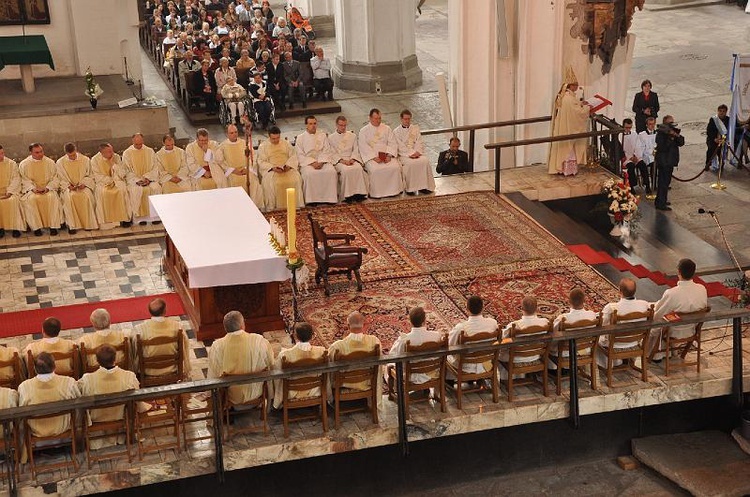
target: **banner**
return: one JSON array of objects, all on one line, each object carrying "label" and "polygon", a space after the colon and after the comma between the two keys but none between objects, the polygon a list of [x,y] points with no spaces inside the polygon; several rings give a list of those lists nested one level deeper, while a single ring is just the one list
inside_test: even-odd
[{"label": "banner", "polygon": [[735,55],[730,86],[732,97],[729,114],[728,145],[734,148],[736,127],[737,120],[746,121],[750,118],[750,54],[743,54],[741,55]]}]

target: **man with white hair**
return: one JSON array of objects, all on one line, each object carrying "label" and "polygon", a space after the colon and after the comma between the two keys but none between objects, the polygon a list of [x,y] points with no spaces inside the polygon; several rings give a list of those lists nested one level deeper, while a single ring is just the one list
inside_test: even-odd
[{"label": "man with white hair", "polygon": [[[81,350],[85,347],[87,354],[95,352],[101,346],[106,344],[115,347],[120,347],[123,342],[130,340],[130,330],[110,329],[111,321],[109,312],[106,309],[100,308],[93,311],[90,316],[90,321],[94,329],[94,333],[85,333],[81,338]],[[96,366],[96,356],[92,354],[84,357],[84,369]],[[116,363],[120,363],[126,358],[122,351],[117,351]]]},{"label": "man with white hair", "polygon": [[357,202],[365,200],[368,194],[368,178],[357,142],[357,135],[353,132],[347,130],[347,118],[342,115],[336,118],[336,131],[328,136],[328,140],[331,147],[331,160],[339,175],[339,199],[348,202]]},{"label": "man with white hair", "polygon": [[241,118],[245,113],[245,105],[243,100],[247,95],[247,90],[237,83],[236,75],[232,73],[226,77],[226,83],[220,88],[220,92],[227,106],[231,122],[239,123]]},{"label": "man with white hair", "polygon": [[44,154],[44,147],[39,143],[34,143],[29,146],[30,155],[20,163],[19,168],[22,184],[22,191],[21,204],[25,219],[35,236],[42,236],[42,228],[49,228],[51,236],[57,236],[62,220],[62,207],[58,193],[59,185],[59,179],[55,173],[55,162]]},{"label": "man with white hair", "polygon": [[192,183],[190,180],[185,151],[179,147],[175,146],[175,142],[174,137],[170,134],[165,134],[162,139],[163,143],[163,147],[156,153],[156,160],[159,171],[159,180],[164,194],[184,192],[192,190]]},{"label": "man with white hair", "polygon": [[99,152],[91,158],[92,173],[95,181],[95,204],[97,220],[101,229],[111,229],[119,225],[123,227],[129,227],[131,223],[132,213],[128,206],[127,172],[122,163],[121,157],[115,153],[111,144],[103,143],[99,145]]},{"label": "man with white hair", "polygon": [[[340,356],[349,354],[359,351],[373,351],[376,347],[380,349],[381,345],[380,339],[373,335],[364,334],[364,324],[365,316],[356,310],[348,315],[347,322],[349,334],[342,339],[336,341],[328,348],[329,360],[337,360]],[[366,390],[370,388],[370,382],[366,380],[358,383],[347,383],[342,386],[357,390]],[[382,390],[382,375],[378,373],[378,381],[377,390],[379,394]]]},{"label": "man with white hair", "polygon": [[232,124],[227,126],[226,133],[227,138],[219,146],[222,159],[221,167],[226,177],[228,187],[242,187],[258,208],[262,210],[264,206],[263,192],[256,167],[252,162],[250,156],[252,144],[239,139],[239,131],[236,125]]},{"label": "man with white hair", "polygon": [[311,66],[313,73],[313,85],[319,98],[324,101],[333,100],[333,88],[334,84],[331,75],[331,60],[324,58],[324,49],[319,47],[315,49],[315,55],[310,61]]},{"label": "man with white hair", "polygon": [[369,177],[369,195],[374,198],[381,198],[399,195],[404,189],[401,165],[397,158],[398,152],[398,143],[391,128],[382,122],[381,112],[374,107],[369,114],[369,123],[360,130],[358,141],[359,149]]},{"label": "man with white hair", "polygon": [[156,161],[155,151],[144,144],[144,136],[140,133],[135,133],[132,138],[132,145],[124,151],[122,156],[123,164],[127,173],[130,206],[134,221],[142,225],[146,224],[147,220],[151,219],[148,197],[162,192],[159,182],[159,173]]},{"label": "man with white hair", "polygon": [[303,181],[304,197],[307,204],[328,203],[334,204],[338,202],[338,196],[337,187],[338,183],[337,172],[331,162],[331,152],[326,133],[318,131],[316,117],[311,115],[305,118],[306,131],[297,136],[295,146]]},{"label": "man with white hair", "polygon": [[223,160],[221,155],[221,151],[217,142],[210,139],[208,130],[204,128],[199,128],[196,132],[196,140],[187,145],[185,150],[189,172],[194,182],[194,190],[208,190],[226,187],[226,179],[223,171],[220,165]]},{"label": "man with white hair", "polygon": [[398,143],[399,160],[402,166],[406,193],[411,196],[417,193],[429,194],[435,190],[435,182],[430,162],[425,154],[425,147],[419,126],[412,123],[412,114],[407,108],[400,113],[401,125],[394,129],[393,133]]}]

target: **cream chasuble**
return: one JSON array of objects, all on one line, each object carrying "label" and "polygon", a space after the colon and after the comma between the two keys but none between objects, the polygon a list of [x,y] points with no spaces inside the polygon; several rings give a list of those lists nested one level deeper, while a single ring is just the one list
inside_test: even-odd
[{"label": "cream chasuble", "polygon": [[[413,124],[406,128],[402,125],[395,128],[393,132],[398,144],[399,156],[399,160],[402,165],[405,185],[405,190],[410,193],[422,190],[435,191],[435,182],[431,165],[429,160],[425,154],[425,146],[421,136],[421,132],[418,125]],[[417,158],[409,157],[416,152],[422,154]]]},{"label": "cream chasuble", "polygon": [[[359,148],[370,182],[369,192],[371,197],[378,198],[393,196],[400,194],[404,189],[401,165],[397,158],[398,154],[398,143],[390,127],[381,123],[377,128],[369,123],[360,130],[358,141]],[[377,163],[374,159],[378,157],[379,153],[389,153],[392,157],[389,163]]]},{"label": "cream chasuble", "polygon": [[[155,158],[155,153],[153,149],[144,145],[139,150],[132,145],[123,152],[122,160],[127,172],[128,188],[130,207],[133,217],[135,221],[150,219],[150,209],[148,199],[149,195],[161,194],[161,187],[159,183],[159,174]],[[141,186],[136,183],[143,179],[147,179],[151,182],[146,186]]]},{"label": "cream chasuble", "polygon": [[[19,168],[22,184],[22,191],[21,204],[26,221],[32,230],[44,228],[59,228],[62,221],[62,208],[58,192],[59,182],[55,172],[55,163],[47,157],[37,160],[30,156],[20,163]],[[49,189],[46,193],[40,194],[32,192],[36,189]]]},{"label": "cream chasuble", "polygon": [[[261,177],[261,183],[264,191],[266,211],[269,211],[286,208],[286,188],[295,188],[297,196],[297,207],[301,208],[305,206],[302,188],[302,179],[298,171],[299,167],[296,153],[293,147],[287,140],[281,139],[278,144],[274,145],[268,139],[260,144],[257,155],[258,167]],[[273,171],[273,167],[282,167],[287,165],[290,169],[282,173]]]},{"label": "cream chasuble", "polygon": [[[204,151],[200,147],[196,141],[191,142],[185,149],[187,157],[187,164],[190,176],[193,180],[195,190],[208,190],[226,187],[226,179],[223,171],[220,165],[223,160],[217,142],[209,139],[208,150]],[[203,176],[196,178],[198,171],[206,166],[210,170],[211,178]]]},{"label": "cream chasuble", "polygon": [[[380,341],[375,335],[367,335],[363,333],[351,333],[344,338],[336,341],[328,348],[329,360],[337,360],[336,356],[347,355],[353,352],[363,352],[372,351],[375,347],[380,345]],[[354,383],[345,383],[343,387],[358,390],[367,390],[371,386],[369,381]],[[378,373],[378,383],[377,387],[379,399],[381,397],[380,392],[382,392],[382,375]]]},{"label": "cream chasuble", "polygon": [[[364,169],[363,162],[359,152],[356,134],[350,130],[343,133],[334,132],[327,137],[331,146],[332,161],[339,175],[339,201],[355,195],[368,195],[369,187],[369,179]],[[344,160],[354,160],[355,162],[350,165],[344,164]]]},{"label": "cream chasuble", "polygon": [[[11,230],[26,231],[26,224],[23,218],[21,204],[21,179],[18,166],[15,161],[5,157],[0,163],[0,228],[7,230]],[[6,195],[10,196],[7,198],[2,198]]]},{"label": "cream chasuble", "polygon": [[[152,318],[139,325],[136,329],[136,333],[140,336],[142,340],[149,340],[159,337],[173,337],[180,333],[182,338],[183,346],[183,374],[186,378],[190,378],[191,363],[190,360],[190,349],[187,337],[185,333],[181,331],[179,321],[168,318]],[[143,356],[148,357],[159,355],[175,354],[177,350],[174,345],[164,345],[144,347]],[[158,369],[149,368],[145,370],[147,375],[157,375],[172,374],[177,371],[177,365],[168,368]]]},{"label": "cream chasuble", "polygon": [[[228,374],[248,374],[265,370],[272,371],[274,363],[273,351],[269,342],[261,335],[238,330],[227,334],[213,343],[209,350],[209,361],[208,378],[219,378]],[[239,404],[256,399],[262,394],[262,383],[251,384],[229,387],[228,391],[229,399],[233,404]],[[269,382],[269,403],[273,396],[273,385]]]},{"label": "cream chasuble", "polygon": [[[27,351],[31,351],[33,359],[41,352],[53,353],[68,354],[74,349],[74,342],[70,340],[57,337],[59,338],[44,338],[35,341],[27,345],[23,352],[23,357],[27,358]],[[56,371],[61,374],[70,374],[73,370],[73,364],[70,359],[65,361],[56,361]]]},{"label": "cream chasuble", "polygon": [[263,194],[263,192],[255,165],[252,164],[247,175],[235,174],[235,172],[245,171],[248,160],[245,156],[245,141],[237,139],[234,143],[227,139],[220,144],[223,161],[221,165],[225,173],[230,168],[235,169],[227,178],[228,187],[242,187],[249,195],[258,208],[262,210],[265,204]]},{"label": "cream chasuble", "polygon": [[[275,361],[275,369],[282,370],[282,362],[285,357],[290,362],[295,362],[304,359],[319,359],[326,351],[325,347],[318,346],[310,346],[309,343],[297,343],[294,347],[287,349],[282,349]],[[273,407],[277,409],[281,408],[283,404],[283,393],[282,380],[274,380],[274,396]],[[290,398],[303,398],[321,395],[320,388],[316,388],[302,392],[295,392],[290,395]]]},{"label": "cream chasuble", "polygon": [[[76,381],[72,378],[52,373],[48,375],[40,375],[25,381],[19,387],[19,406],[25,406],[57,401],[74,399],[80,397],[80,391]],[[70,415],[63,415],[41,420],[28,421],[33,435],[43,437],[58,435],[69,429],[70,425]]]},{"label": "cream chasuble", "polygon": [[[91,170],[89,158],[77,152],[75,160],[71,160],[69,156],[65,155],[57,160],[56,171],[59,181],[62,205],[66,223],[69,229],[83,229],[90,230],[98,228],[95,212],[95,204],[93,191],[95,186],[95,182]],[[74,191],[70,190],[71,186],[80,186],[84,188]]]},{"label": "cream chasuble", "polygon": [[[117,366],[112,367],[114,368],[108,370],[102,367],[93,372],[84,374],[78,382],[79,387],[83,396],[99,395],[104,394],[117,393],[130,390],[139,389],[139,383],[135,374],[131,371],[124,370]],[[124,415],[124,406],[115,406],[107,408],[93,409],[88,410],[88,419],[87,421],[90,426],[92,422],[100,422],[115,421],[123,419]],[[143,413],[143,407],[148,408],[144,403],[139,402],[139,411]]]},{"label": "cream chasuble", "polygon": [[[122,342],[131,340],[129,330],[107,329],[105,330],[97,330],[93,333],[87,333],[81,336],[80,343],[85,346],[87,353],[95,353],[99,347],[106,344],[115,347],[121,346]],[[93,367],[98,365],[95,354],[87,355],[87,362],[88,367]],[[123,352],[118,349],[116,357],[116,363],[120,364],[125,357]]]},{"label": "cream chasuble", "polygon": [[[556,136],[579,133],[584,133],[588,131],[589,117],[589,107],[578,100],[575,93],[567,89],[558,99],[553,120],[552,136]],[[576,165],[587,163],[587,157],[588,139],[583,139],[555,142],[550,144],[548,167],[549,174],[554,174],[566,172],[563,167],[565,162],[570,161]],[[576,168],[568,174],[575,174]]]},{"label": "cream chasuble", "polygon": [[[329,144],[325,132],[318,131],[314,134],[304,132],[297,136],[295,145],[303,183],[305,202],[310,203],[338,203],[338,174],[331,162],[332,156]],[[324,163],[322,168],[316,169],[311,166],[314,161]]]},{"label": "cream chasuble", "polygon": [[10,388],[4,387],[0,387],[0,409],[6,409],[16,407],[18,406],[18,392]]},{"label": "cream chasuble", "polygon": [[[17,348],[9,346],[5,347],[0,346],[0,361],[5,362],[9,361],[13,358],[15,354],[19,354],[19,366],[21,366],[22,359]],[[12,366],[7,366],[0,368],[0,379],[4,380],[8,380],[14,377],[14,370]],[[19,371],[19,375],[23,375],[23,371]]]},{"label": "cream chasuble", "polygon": [[126,171],[118,154],[114,154],[112,158],[108,160],[100,152],[91,158],[91,167],[95,183],[95,200],[96,216],[101,229],[110,229],[116,227],[119,223],[130,221],[132,214],[128,206],[128,199],[126,177]]},{"label": "cream chasuble", "polygon": [[[156,153],[156,160],[159,173],[162,190],[164,194],[192,191],[192,183],[190,180],[185,151],[180,148],[175,146],[171,151],[163,147]],[[170,181],[175,177],[181,181],[178,182]]]}]

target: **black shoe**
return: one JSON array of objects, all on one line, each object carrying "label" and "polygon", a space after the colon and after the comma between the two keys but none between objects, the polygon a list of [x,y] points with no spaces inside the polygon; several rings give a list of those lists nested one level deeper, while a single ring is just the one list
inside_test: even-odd
[{"label": "black shoe", "polygon": [[1,228],[0,229],[0,238],[3,238],[5,235],[5,229]]},{"label": "black shoe", "polygon": [[138,224],[141,226],[143,226],[147,225],[147,221],[140,221]]},{"label": "black shoe", "polygon": [[12,233],[12,237],[15,238],[19,238],[21,235],[21,231],[17,230],[13,230]]},{"label": "black shoe", "polygon": [[666,206],[658,206],[654,207],[658,210],[665,211],[671,211],[672,209],[671,207],[664,205]]},{"label": "black shoe", "polygon": [[419,190],[419,193],[424,194],[431,194],[432,192],[432,190],[426,189],[423,189]]},{"label": "black shoe", "polygon": [[54,228],[50,228],[50,236],[57,236],[58,234],[58,229]]},{"label": "black shoe", "polygon": [[120,226],[124,228],[130,227],[132,224],[132,222],[128,221],[122,221],[121,223],[120,221]]},{"label": "black shoe", "polygon": [[34,230],[33,234],[38,237],[38,236],[42,236],[43,233],[41,229],[36,229],[38,230]]},{"label": "black shoe", "polygon": [[363,194],[357,194],[353,196],[353,199],[357,202],[362,202],[367,199],[367,195]]},{"label": "black shoe", "polygon": [[665,204],[668,206],[672,205],[671,204],[671,202],[667,201]]},{"label": "black shoe", "polygon": [[157,221],[152,221],[152,225],[160,225],[162,222],[159,220],[155,220]]},{"label": "black shoe", "polygon": [[411,192],[407,191],[406,194],[410,196],[413,196],[417,194],[417,192]]},{"label": "black shoe", "polygon": [[77,230],[76,229],[68,228],[68,231],[70,235],[73,235],[77,233]]}]

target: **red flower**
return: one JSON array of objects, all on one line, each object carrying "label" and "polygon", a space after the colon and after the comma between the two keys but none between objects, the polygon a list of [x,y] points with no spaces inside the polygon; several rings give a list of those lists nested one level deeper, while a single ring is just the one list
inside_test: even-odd
[{"label": "red flower", "polygon": [[614,215],[615,221],[618,222],[618,223],[623,221],[623,214],[620,212],[616,212]]}]

